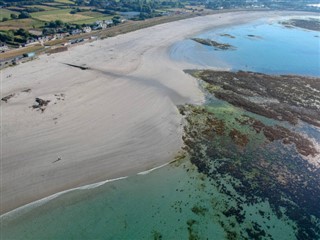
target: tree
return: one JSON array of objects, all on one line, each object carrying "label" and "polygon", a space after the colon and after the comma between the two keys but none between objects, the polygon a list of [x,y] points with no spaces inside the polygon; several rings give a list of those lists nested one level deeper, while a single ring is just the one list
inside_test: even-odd
[{"label": "tree", "polygon": [[2,18],[3,23],[4,21],[8,21],[9,19],[7,17],[3,17],[5,18]]},{"label": "tree", "polygon": [[3,42],[9,42],[13,41],[14,37],[12,32],[8,31],[9,32],[0,32],[0,41]]},{"label": "tree", "polygon": [[60,20],[57,20],[55,21],[56,27],[61,27],[65,24]]},{"label": "tree", "polygon": [[22,11],[19,16],[19,19],[28,18],[30,17],[30,14],[24,11]]},{"label": "tree", "polygon": [[120,17],[121,18],[120,16],[114,16],[112,19],[114,25],[116,25],[120,23],[121,23]]},{"label": "tree", "polygon": [[56,33],[55,32],[55,30],[51,28],[46,28],[44,30],[43,28],[42,34],[44,35],[48,35]]},{"label": "tree", "polygon": [[22,36],[26,38],[29,37],[30,33],[29,35],[29,32],[24,29],[20,28],[21,29],[16,30],[15,34],[18,35]]},{"label": "tree", "polygon": [[17,19],[19,17],[15,14],[13,13],[10,15],[11,19]]}]

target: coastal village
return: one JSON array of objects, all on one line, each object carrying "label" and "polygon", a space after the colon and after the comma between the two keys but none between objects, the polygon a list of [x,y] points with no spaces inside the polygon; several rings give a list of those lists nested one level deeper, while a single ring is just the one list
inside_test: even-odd
[{"label": "coastal village", "polygon": [[[290,5],[293,10],[298,7],[302,7],[298,3],[294,4],[284,0],[281,4],[275,1],[268,2],[260,0],[239,0],[232,3],[226,2],[208,1],[204,3],[200,1],[178,1],[162,2],[158,1],[144,2],[138,6],[137,3],[124,1],[117,2],[113,1],[92,1],[88,2],[82,1],[58,0],[38,0],[34,2],[4,2],[0,3],[0,69],[33,59],[41,53],[46,53],[50,54],[65,51],[71,46],[99,39],[161,23],[171,21],[202,15],[213,13],[213,11],[223,11],[230,8],[237,9],[281,9],[283,4],[287,7]],[[320,7],[311,0],[303,5],[306,10],[315,11],[320,11]],[[116,33],[107,33],[117,28],[121,29]],[[126,25],[123,30],[120,25]]]},{"label": "coastal village", "polygon": [[[12,65],[16,65],[22,62],[27,61],[35,57],[44,50],[48,53],[55,53],[63,51],[67,51],[69,46],[89,41],[98,40],[98,33],[102,30],[116,26],[114,25],[126,23],[127,19],[118,17],[117,20],[120,23],[116,23],[111,20],[100,20],[96,21],[89,26],[85,26],[68,31],[64,31],[60,28],[56,28],[57,33],[52,34],[44,35],[42,31],[30,31],[33,36],[28,38],[25,43],[19,44],[19,47],[14,48],[9,45],[5,43],[1,42],[0,47],[0,53],[13,53],[13,55],[13,57],[2,57],[0,61],[0,68]],[[43,47],[38,50],[32,51],[28,51],[28,49],[32,49],[34,47]],[[26,50],[26,52],[19,54],[20,50]],[[16,52],[18,54],[14,54]]]},{"label": "coastal village", "polygon": [[[120,33],[136,30],[151,25],[182,18],[194,16],[203,13],[204,6],[198,3],[193,6],[189,6],[182,4],[178,1],[157,3],[151,2],[145,2],[139,5],[135,2],[119,1],[121,2],[111,1],[102,2],[100,1],[92,1],[88,2],[82,1],[58,0],[36,0],[38,1],[20,2],[21,1],[0,2],[0,68],[18,64],[31,59],[42,53],[54,53],[68,50],[70,46],[111,36],[119,33],[109,33],[119,28]],[[126,25],[127,22],[128,27],[120,25]],[[149,20],[147,24],[145,20]]]}]

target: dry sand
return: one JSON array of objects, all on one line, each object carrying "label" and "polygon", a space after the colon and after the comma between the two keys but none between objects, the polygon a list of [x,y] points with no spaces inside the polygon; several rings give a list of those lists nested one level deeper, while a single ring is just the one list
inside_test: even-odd
[{"label": "dry sand", "polygon": [[[185,63],[171,61],[168,55],[168,47],[174,43],[206,29],[218,26],[244,22],[263,17],[272,17],[282,14],[270,12],[233,12],[184,20],[160,25],[119,36],[74,47],[67,52],[41,57],[37,60],[4,70],[1,74],[2,97],[15,93],[7,103],[1,102],[2,117],[1,132],[2,139],[1,172],[1,214],[20,206],[63,190],[112,178],[129,175],[155,167],[173,159],[182,146],[182,135],[181,118],[176,107],[177,104],[192,103],[202,103],[203,96],[194,79],[184,73],[183,69],[195,67]],[[43,113],[31,108],[37,97],[51,101]],[[65,63],[84,65],[93,69],[85,71],[62,64]],[[22,91],[31,88],[30,92]]]}]

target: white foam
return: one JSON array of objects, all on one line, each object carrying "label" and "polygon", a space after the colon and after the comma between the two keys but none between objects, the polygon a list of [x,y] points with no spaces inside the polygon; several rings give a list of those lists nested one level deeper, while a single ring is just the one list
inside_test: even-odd
[{"label": "white foam", "polygon": [[[2,220],[8,219],[8,218],[23,214],[52,200],[64,194],[74,191],[80,190],[84,190],[96,188],[105,184],[108,183],[128,178],[128,176],[124,176],[126,177],[121,177],[113,179],[110,179],[103,181],[87,185],[62,191],[49,196],[30,203],[17,208],[6,213],[1,215],[0,218]],[[149,170],[137,173],[137,175],[145,175],[150,173],[155,170],[159,169],[171,163],[172,162],[169,162],[162,165],[156,167]]]},{"label": "white foam", "polygon": [[166,163],[162,165],[156,167],[149,170],[143,171],[144,172],[140,172],[136,175],[145,175],[151,173],[153,171],[163,167],[171,163],[169,162],[167,163]]},{"label": "white foam", "polygon": [[121,177],[113,179],[110,179],[103,181],[87,185],[62,191],[49,196],[30,203],[17,208],[6,213],[1,215],[0,217],[1,221],[9,218],[15,216],[18,214],[20,215],[25,213],[48,202],[64,194],[74,191],[80,190],[84,190],[96,188],[107,183],[116,181],[128,178],[128,176],[124,176],[126,177]]}]

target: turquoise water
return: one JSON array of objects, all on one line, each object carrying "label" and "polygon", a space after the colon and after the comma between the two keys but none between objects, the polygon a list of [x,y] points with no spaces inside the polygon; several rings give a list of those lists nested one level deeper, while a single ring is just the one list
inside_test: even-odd
[{"label": "turquoise water", "polygon": [[[216,184],[198,172],[189,161],[185,160],[170,165],[146,175],[140,175],[106,184],[93,189],[77,190],[65,194],[55,199],[22,214],[16,213],[2,219],[3,223],[2,239],[127,239],[207,239],[226,239],[226,230],[221,226],[223,222],[226,229],[231,223],[235,228],[239,228],[236,220],[225,217],[222,212],[228,206],[236,205],[236,201],[226,197],[218,191]],[[247,224],[251,222],[258,222],[265,230],[270,229],[269,233],[275,237],[284,232],[290,233],[281,239],[292,239],[294,224],[289,221],[278,219],[272,212],[267,201],[249,206],[243,205],[248,215]],[[270,216],[270,220],[266,222],[259,214],[259,210]],[[228,179],[224,179],[227,185]]]},{"label": "turquoise water", "polygon": [[[171,48],[171,57],[176,60],[189,62],[198,64],[203,67],[216,67],[229,68],[233,70],[243,70],[267,73],[276,74],[295,74],[316,76],[320,76],[320,33],[316,31],[312,31],[295,28],[287,28],[279,24],[275,21],[270,23],[261,20],[252,23],[239,26],[229,27],[225,29],[219,29],[200,34],[194,37],[214,40],[218,42],[231,44],[236,47],[236,50],[230,50],[226,51],[216,50],[213,47],[202,45],[189,39],[187,39],[176,44]],[[234,37],[226,36],[221,35],[228,34]],[[250,37],[249,35],[255,35]]]},{"label": "turquoise water", "polygon": [[[248,236],[244,229],[250,230],[259,228],[259,233],[266,232],[265,237],[260,237],[255,239],[295,239],[297,224],[285,215],[285,209],[276,213],[268,200],[262,199],[249,203],[234,187],[242,184],[235,178],[227,175],[209,177],[199,172],[189,159],[185,158],[145,175],[136,175],[125,179],[107,183],[95,188],[73,190],[57,197],[52,200],[5,215],[1,216],[1,239],[123,239],[244,239],[238,236]],[[234,69],[251,70],[269,73],[295,73],[319,76],[319,38],[315,38],[319,33],[297,29],[287,29],[275,23],[269,24],[262,20],[254,23],[211,31],[198,35],[201,37],[229,43],[237,47],[236,51],[217,51],[189,40],[178,43],[172,47],[171,56],[177,60],[186,60],[206,66],[230,67]],[[229,109],[222,101],[218,101],[213,104],[215,109],[219,107]],[[240,222],[237,218],[238,214],[229,214],[240,209],[244,219]],[[269,156],[276,161],[276,151]],[[220,35],[226,33],[236,37],[232,38]],[[319,137],[319,132],[315,129],[312,133]],[[257,36],[253,38],[246,36],[250,34]],[[252,156],[244,151],[244,155]],[[288,154],[284,156],[289,159]]]}]

